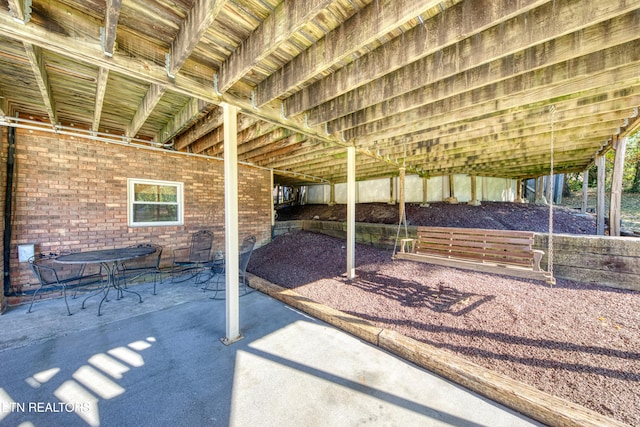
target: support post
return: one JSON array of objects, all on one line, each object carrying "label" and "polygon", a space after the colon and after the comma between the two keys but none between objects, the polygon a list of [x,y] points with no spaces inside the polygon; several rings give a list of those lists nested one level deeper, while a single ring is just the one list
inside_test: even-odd
[{"label": "support post", "polygon": [[547,202],[550,203],[553,201],[555,201],[554,194],[552,194],[552,181],[554,178],[554,176],[550,175],[551,176],[547,176],[546,187],[545,191],[546,197]]},{"label": "support post", "polygon": [[271,199],[271,226],[274,227],[275,225],[275,221],[276,213],[275,204],[273,199],[274,181],[274,173],[272,168],[270,171],[270,179]]},{"label": "support post", "polygon": [[427,207],[429,206],[428,199],[428,178],[424,177],[422,179],[422,187],[423,193],[422,202],[420,206],[423,207]]},{"label": "support post", "polygon": [[392,205],[395,204],[396,198],[395,192],[394,177],[390,177],[390,183],[389,196],[389,200],[388,204]]},{"label": "support post", "polygon": [[450,204],[458,204],[458,200],[455,196],[454,179],[454,175],[448,175],[448,177],[449,197],[444,200],[446,202]]},{"label": "support post", "polygon": [[473,175],[471,177],[470,175],[471,183],[471,199],[468,203],[469,205],[476,206],[480,206],[481,203],[477,200],[477,177]]},{"label": "support post", "polygon": [[606,168],[604,155],[598,155],[595,161],[597,168],[597,183],[596,216],[596,235],[604,235],[605,229],[605,170]]},{"label": "support post", "polygon": [[621,222],[621,204],[623,177],[624,161],[627,142],[627,138],[623,138],[617,140],[614,144],[615,152],[616,150],[613,170],[611,188],[609,222],[610,236],[620,236]]},{"label": "support post", "polygon": [[588,201],[588,188],[589,170],[587,167],[583,172],[582,196],[581,212],[582,214],[586,214],[587,213]]},{"label": "support post", "polygon": [[544,196],[544,177],[539,177],[537,178],[536,179],[535,200],[536,205],[537,204],[546,204],[547,202],[546,198]]},{"label": "support post", "polygon": [[406,168],[402,166],[399,170],[399,190],[398,194],[399,198],[399,220],[404,222],[405,206],[405,176]]},{"label": "support post", "polygon": [[334,182],[330,182],[329,187],[330,185],[330,195],[329,206],[334,206],[335,204],[335,184]]},{"label": "support post", "polygon": [[228,346],[242,338],[239,328],[239,249],[238,226],[238,174],[237,151],[237,117],[238,111],[237,107],[223,103],[224,143],[224,188],[225,210],[225,243],[226,317],[226,335],[221,341]]},{"label": "support post", "polygon": [[349,146],[347,149],[347,229],[347,269],[346,273],[348,281],[355,278],[355,209],[356,187],[356,172],[355,168],[356,160],[356,155],[355,146]]}]

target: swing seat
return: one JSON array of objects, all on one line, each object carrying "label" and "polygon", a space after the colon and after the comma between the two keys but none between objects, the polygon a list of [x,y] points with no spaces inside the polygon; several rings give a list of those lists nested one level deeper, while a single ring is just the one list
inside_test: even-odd
[{"label": "swing seat", "polygon": [[395,259],[403,259],[477,271],[545,281],[550,284],[556,283],[551,274],[543,270],[539,264],[545,252],[533,248],[534,240],[534,232],[523,231],[456,228],[446,227],[417,227],[417,239],[401,239],[400,252],[395,254]]}]

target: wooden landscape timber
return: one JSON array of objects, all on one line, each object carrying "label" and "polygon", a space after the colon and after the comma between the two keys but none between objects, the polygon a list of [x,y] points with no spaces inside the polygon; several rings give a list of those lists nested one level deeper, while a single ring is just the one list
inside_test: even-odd
[{"label": "wooden landscape timber", "polygon": [[550,426],[575,427],[600,427],[605,426],[622,427],[626,424],[561,398],[554,396],[468,361],[450,352],[405,336],[395,331],[377,327],[370,322],[328,307],[301,295],[290,289],[283,288],[257,276],[249,275],[251,286],[291,306],[397,355],[439,375],[538,421]]}]

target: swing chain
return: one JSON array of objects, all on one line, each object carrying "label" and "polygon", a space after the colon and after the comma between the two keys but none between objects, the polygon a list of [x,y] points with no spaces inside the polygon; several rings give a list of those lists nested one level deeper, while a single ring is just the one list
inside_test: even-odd
[{"label": "swing chain", "polygon": [[550,188],[549,215],[548,253],[548,272],[550,276],[550,283],[554,285],[555,281],[553,270],[553,260],[554,256],[553,241],[553,214],[554,192],[555,192],[554,185],[554,121],[556,109],[554,105],[549,107],[550,115],[550,130],[551,134],[550,143],[550,175],[549,179],[551,180],[549,188]]}]

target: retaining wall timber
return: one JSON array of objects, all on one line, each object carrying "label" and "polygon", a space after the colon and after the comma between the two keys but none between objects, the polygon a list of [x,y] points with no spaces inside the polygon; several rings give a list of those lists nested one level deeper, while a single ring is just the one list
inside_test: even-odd
[{"label": "retaining wall timber", "polygon": [[[596,284],[616,288],[640,291],[640,239],[632,237],[618,237],[583,235],[553,234],[553,256],[554,276],[558,278]],[[356,242],[390,250],[394,248],[398,231],[398,225],[356,223]],[[310,220],[276,222],[274,229],[274,236],[295,230],[305,230],[329,235],[335,237],[346,239],[346,222]],[[535,233],[535,248],[546,252],[541,264],[546,270],[548,251],[548,235],[544,233]],[[416,237],[416,227],[407,226],[408,237]],[[405,236],[405,230],[403,226],[399,229],[401,238]]]}]

